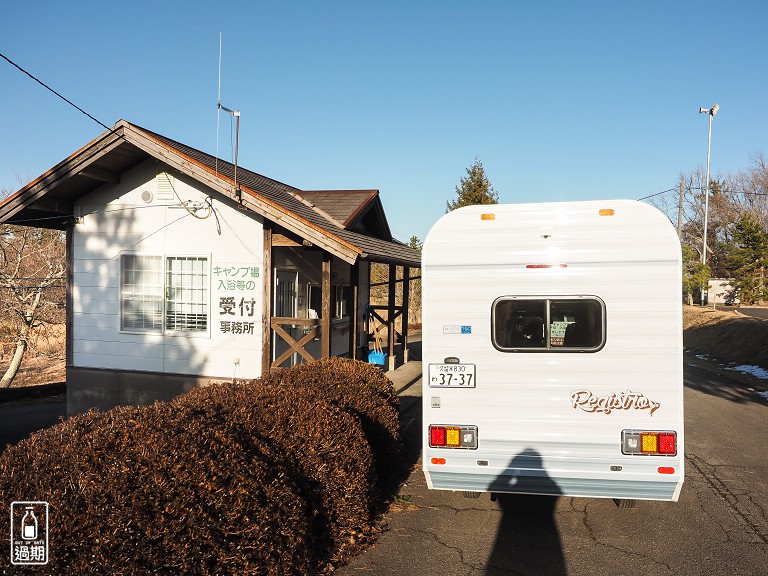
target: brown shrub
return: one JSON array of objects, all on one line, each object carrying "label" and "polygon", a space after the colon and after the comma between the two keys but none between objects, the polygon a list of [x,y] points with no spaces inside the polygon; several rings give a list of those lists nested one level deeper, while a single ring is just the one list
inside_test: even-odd
[{"label": "brown shrub", "polygon": [[[368,372],[363,363],[317,363],[320,385],[311,366],[285,371],[280,378],[211,386],[194,390],[169,402],[138,408],[118,408],[105,413],[91,411],[36,434],[0,455],[0,506],[8,510],[12,501],[46,500],[50,505],[50,560],[48,566],[28,568],[33,574],[138,574],[309,574],[332,570],[373,540],[377,532],[375,521],[382,497],[373,458],[387,454],[394,458],[389,469],[382,460],[375,463],[385,470],[399,467],[400,448],[395,395],[379,371]],[[391,441],[388,449],[373,450],[368,440],[381,444],[385,436]],[[0,538],[9,541],[9,526],[0,522]]]},{"label": "brown shrub", "polygon": [[220,428],[211,426],[206,419],[161,403],[150,407],[117,409],[103,414],[89,412],[43,432],[7,450],[0,459],[0,492],[4,506],[15,500],[44,500],[50,503],[50,563],[33,573],[56,574],[137,574],[142,566],[158,573],[212,574],[225,569],[234,573],[256,574],[310,573],[312,564],[310,529],[312,516],[302,488],[256,451],[248,452]]},{"label": "brown shrub", "polygon": [[339,357],[331,357],[278,372],[265,379],[265,383],[281,386],[308,387],[318,391],[323,398],[359,419],[373,454],[375,468],[378,478],[377,488],[378,504],[385,498],[391,496],[407,474],[404,456],[404,449],[399,426],[399,400],[391,382],[379,368],[363,362]]},{"label": "brown shrub", "polygon": [[273,465],[284,469],[284,473],[303,487],[303,494],[313,511],[312,538],[318,564],[338,565],[361,550],[376,534],[372,486],[377,485],[371,452],[359,421],[337,406],[326,401],[318,391],[303,387],[285,387],[265,386],[261,380],[196,389],[177,399],[174,403],[198,410],[205,410],[220,428],[229,428],[244,446],[255,442]]}]

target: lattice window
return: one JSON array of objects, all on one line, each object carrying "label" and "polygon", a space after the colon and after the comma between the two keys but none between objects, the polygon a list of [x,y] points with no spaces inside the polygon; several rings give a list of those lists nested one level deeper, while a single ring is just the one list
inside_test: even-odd
[{"label": "lattice window", "polygon": [[209,266],[207,257],[171,257],[136,255],[122,255],[121,260],[121,329],[125,331],[183,333],[206,333],[209,326]]},{"label": "lattice window", "polygon": [[166,262],[166,330],[180,332],[206,332],[208,327],[208,258],[200,257],[167,257]]}]

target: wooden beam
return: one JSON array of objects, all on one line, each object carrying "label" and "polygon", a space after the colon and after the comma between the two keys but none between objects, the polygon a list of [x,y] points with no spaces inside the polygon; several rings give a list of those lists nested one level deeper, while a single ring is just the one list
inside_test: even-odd
[{"label": "wooden beam", "polygon": [[65,367],[69,367],[73,365],[74,336],[73,325],[73,313],[74,309],[73,296],[74,274],[74,224],[69,224],[66,229],[66,246],[65,253],[66,275],[65,304],[65,329],[66,333],[65,354]]},{"label": "wooden beam", "polygon": [[90,166],[80,171],[78,175],[84,176],[88,178],[102,182],[116,184],[120,184],[120,175],[116,173]]},{"label": "wooden beam", "polygon": [[299,247],[303,244],[285,235],[274,233],[276,234],[273,234],[272,243],[273,246],[286,247]]},{"label": "wooden beam", "polygon": [[410,267],[404,265],[403,270],[403,281],[402,320],[401,318],[402,327],[403,362],[408,363],[408,332],[409,310],[410,278]]},{"label": "wooden beam", "polygon": [[360,266],[358,260],[352,266],[350,272],[350,293],[351,300],[349,340],[349,344],[350,358],[354,359],[358,358],[358,323],[359,315],[358,313],[359,303]]},{"label": "wooden beam", "polygon": [[305,318],[283,317],[273,317],[271,321],[271,325],[273,328],[278,325],[288,324],[292,325],[308,327],[316,326],[320,324],[320,319]]},{"label": "wooden beam", "polygon": [[388,311],[387,323],[388,327],[388,333],[387,338],[389,359],[388,361],[390,370],[394,370],[396,366],[395,349],[395,291],[397,279],[396,276],[396,266],[392,264],[388,264],[389,272],[388,297],[387,307]]},{"label": "wooden beam", "polygon": [[262,318],[262,375],[266,375],[270,372],[272,351],[271,332],[271,314],[272,292],[272,231],[270,225],[264,221],[263,238],[263,250],[262,291],[263,295]]},{"label": "wooden beam", "polygon": [[331,254],[323,251],[322,272],[321,319],[321,358],[329,358],[331,351],[331,317],[332,313],[331,306],[332,303],[331,292],[332,287],[331,282]]},{"label": "wooden beam", "polygon": [[317,335],[318,327],[316,327],[307,333],[304,337],[297,341],[278,324],[274,324],[273,328],[278,335],[291,347],[272,363],[273,368],[279,367],[282,363],[294,353],[298,353],[309,362],[316,360],[303,347]]},{"label": "wooden beam", "polygon": [[74,207],[73,203],[69,201],[59,199],[55,199],[43,196],[28,206],[30,209],[42,211],[64,216],[69,216],[73,215]]}]

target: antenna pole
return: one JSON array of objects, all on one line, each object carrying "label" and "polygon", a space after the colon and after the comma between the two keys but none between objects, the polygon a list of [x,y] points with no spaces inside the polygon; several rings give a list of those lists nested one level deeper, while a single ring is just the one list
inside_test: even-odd
[{"label": "antenna pole", "polygon": [[220,122],[221,94],[221,71],[222,49],[222,32],[220,32],[219,45],[218,75],[217,110],[216,144],[215,167],[215,173],[218,174],[218,165],[219,143]]},{"label": "antenna pole", "polygon": [[239,141],[240,114],[238,110],[235,115],[236,115],[236,134],[235,145],[234,168],[234,182],[235,192],[237,196],[238,202],[242,203],[242,195],[237,183],[237,169],[238,163]]},{"label": "antenna pole", "polygon": [[238,162],[239,142],[240,110],[233,110],[226,107],[221,104],[221,73],[222,51],[222,33],[220,31],[219,44],[218,88],[217,103],[217,125],[215,167],[216,174],[218,174],[219,133],[220,111],[223,110],[232,116],[236,118],[236,133],[234,157],[234,189],[238,202],[242,203],[242,195],[237,183],[237,170]]}]

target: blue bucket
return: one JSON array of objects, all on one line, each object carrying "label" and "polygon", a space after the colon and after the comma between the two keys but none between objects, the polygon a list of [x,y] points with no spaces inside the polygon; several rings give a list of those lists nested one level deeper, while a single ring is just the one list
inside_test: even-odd
[{"label": "blue bucket", "polygon": [[387,355],[382,352],[378,351],[371,351],[368,355],[368,363],[375,365],[384,366],[386,361],[386,357]]}]

